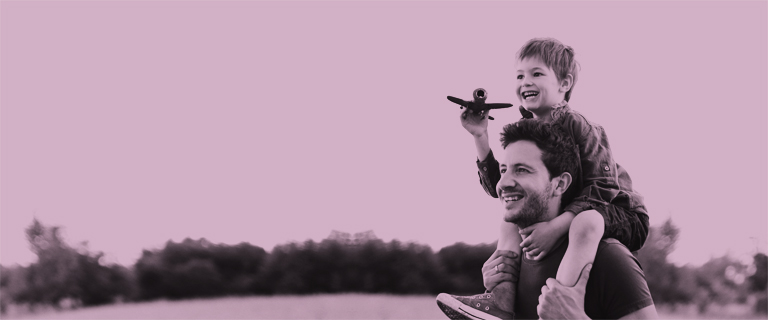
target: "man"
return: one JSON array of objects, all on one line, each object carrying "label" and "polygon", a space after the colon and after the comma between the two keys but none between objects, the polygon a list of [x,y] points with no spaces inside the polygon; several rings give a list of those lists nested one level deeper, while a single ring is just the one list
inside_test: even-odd
[{"label": "man", "polygon": [[[594,262],[585,266],[577,283],[572,287],[563,286],[554,279],[568,244],[568,235],[559,239],[552,252],[537,261],[517,257],[511,252],[497,251],[483,266],[484,283],[489,292],[502,281],[517,282],[517,293],[514,303],[514,314],[502,311],[496,304],[489,293],[468,297],[440,294],[437,299],[438,305],[451,319],[496,319],[505,318],[526,319],[653,319],[658,317],[640,265],[626,247],[612,239],[601,240]],[[569,188],[578,165],[578,157],[572,140],[556,126],[533,120],[526,119],[505,126],[502,134],[503,158],[500,164],[501,179],[497,186],[497,192],[505,208],[504,219],[519,225],[523,228],[539,222],[550,221],[561,213],[561,204],[570,200],[574,188]]]}]

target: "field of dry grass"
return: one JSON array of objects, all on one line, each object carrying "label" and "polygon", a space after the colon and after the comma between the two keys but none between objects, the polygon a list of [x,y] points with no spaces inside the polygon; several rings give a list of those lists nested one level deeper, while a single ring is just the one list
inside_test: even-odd
[{"label": "field of dry grass", "polygon": [[28,319],[440,319],[445,317],[437,307],[433,296],[420,296],[366,295],[360,294],[341,294],[335,295],[286,296],[262,297],[231,297],[227,298],[175,301],[158,301],[142,303],[130,303],[65,311],[61,312],[45,311],[34,314],[25,314],[18,312],[3,318]]},{"label": "field of dry grass", "polygon": [[[159,301],[140,303],[129,303],[57,312],[50,310],[28,313],[22,309],[14,308],[2,319],[447,319],[437,307],[433,296],[407,296],[350,294],[337,295],[312,295],[308,296],[240,297],[176,301]],[[767,319],[750,314],[748,306],[728,306],[724,307],[712,307],[707,315],[698,315],[693,308],[681,307],[673,311],[667,308],[659,307],[659,314],[662,319]]]}]

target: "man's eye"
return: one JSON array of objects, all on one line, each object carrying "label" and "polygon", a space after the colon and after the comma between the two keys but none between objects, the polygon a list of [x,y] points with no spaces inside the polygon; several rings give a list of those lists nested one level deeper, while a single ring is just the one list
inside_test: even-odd
[{"label": "man's eye", "polygon": [[518,168],[514,171],[516,171],[516,173],[529,173],[531,172],[527,169],[523,168]]}]

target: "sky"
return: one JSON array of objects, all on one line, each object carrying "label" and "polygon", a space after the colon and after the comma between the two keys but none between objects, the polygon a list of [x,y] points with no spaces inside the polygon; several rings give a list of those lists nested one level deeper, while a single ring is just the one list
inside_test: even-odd
[{"label": "sky", "polygon": [[[486,88],[489,102],[519,103],[514,93],[514,53],[531,37],[553,37],[572,47],[582,68],[569,105],[606,130],[615,160],[630,172],[634,187],[644,196],[653,226],[669,219],[682,230],[671,261],[696,265],[726,254],[743,260],[768,248],[768,3],[764,1],[534,2],[398,1],[394,2],[134,1],[5,1],[0,2],[0,264],[35,262],[23,231],[36,218],[46,225],[62,226],[65,238],[73,246],[87,240],[89,250],[105,252],[107,261],[132,265],[142,253],[188,237],[226,244],[246,242],[271,250],[277,244],[325,239],[333,230],[352,233],[372,230],[380,239],[424,243],[436,250],[454,243],[491,243],[497,239],[503,207],[479,186],[472,137],[459,124],[459,108],[445,99],[449,95],[469,99],[474,88]],[[502,148],[495,138],[503,125],[521,118],[515,109],[491,111],[491,147],[498,155]]]}]

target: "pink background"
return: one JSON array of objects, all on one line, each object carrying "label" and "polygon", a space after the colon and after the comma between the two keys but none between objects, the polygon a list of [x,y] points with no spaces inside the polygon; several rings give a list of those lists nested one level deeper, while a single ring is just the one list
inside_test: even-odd
[{"label": "pink background", "polygon": [[[205,237],[216,243],[250,242],[270,250],[275,244],[325,238],[332,229],[354,233],[371,229],[384,240],[398,239],[428,244],[436,249],[460,241],[474,243],[495,241],[502,207],[479,188],[471,137],[458,124],[459,109],[444,98],[448,95],[468,98],[477,86],[489,90],[489,102],[517,102],[513,92],[514,53],[528,38],[552,36],[573,47],[583,68],[570,105],[607,130],[616,160],[629,171],[638,190],[645,196],[654,226],[671,217],[682,232],[673,261],[697,264],[726,253],[746,259],[757,250],[766,251],[768,223],[768,145],[767,141],[768,29],[766,2],[431,2],[362,2],[52,1],[2,1],[0,16],[0,264],[34,262],[23,232],[35,216],[48,225],[63,225],[68,242],[88,241],[91,249],[106,252],[109,260],[131,265],[143,250],[161,247],[168,240]],[[492,112],[491,136],[496,136],[502,125],[520,118],[514,109]]]}]

